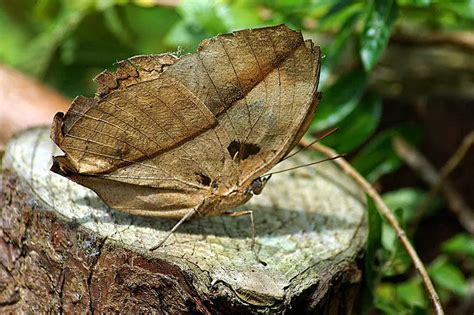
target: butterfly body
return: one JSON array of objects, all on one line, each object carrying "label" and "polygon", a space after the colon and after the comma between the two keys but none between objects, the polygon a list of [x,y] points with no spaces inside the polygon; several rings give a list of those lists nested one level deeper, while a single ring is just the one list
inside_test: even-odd
[{"label": "butterfly body", "polygon": [[178,58],[169,54],[154,56],[139,56],[120,63],[116,73],[104,72],[95,79],[99,84],[98,95],[94,98],[77,97],[66,114],[58,113],[53,121],[52,138],[66,155],[54,157],[53,171],[93,190],[112,208],[132,214],[180,219],[193,208],[200,215],[217,215],[243,204],[263,189],[267,179],[261,178],[293,148],[307,129],[319,99],[318,89],[320,49],[302,38],[301,34],[281,25],[262,29],[246,30],[217,36],[201,43],[197,53]]}]

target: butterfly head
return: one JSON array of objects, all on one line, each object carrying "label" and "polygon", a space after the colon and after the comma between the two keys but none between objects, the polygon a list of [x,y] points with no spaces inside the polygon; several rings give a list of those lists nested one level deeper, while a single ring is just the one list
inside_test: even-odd
[{"label": "butterfly head", "polygon": [[252,183],[246,188],[245,192],[246,194],[259,195],[262,191],[268,181],[271,177],[271,175],[267,176],[263,176],[259,177],[252,181]]}]

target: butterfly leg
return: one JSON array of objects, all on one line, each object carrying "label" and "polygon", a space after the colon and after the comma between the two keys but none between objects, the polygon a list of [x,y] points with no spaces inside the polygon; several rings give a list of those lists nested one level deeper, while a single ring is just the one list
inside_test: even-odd
[{"label": "butterfly leg", "polygon": [[193,208],[182,217],[173,227],[163,239],[155,246],[154,246],[148,250],[153,251],[157,249],[163,245],[167,240],[176,230],[180,225],[189,219],[196,213],[198,212],[198,208],[200,207],[195,207],[197,208]]},{"label": "butterfly leg", "polygon": [[246,215],[249,215],[250,217],[252,229],[252,243],[251,247],[257,261],[263,265],[267,265],[265,262],[260,259],[257,252],[255,247],[256,243],[256,232],[253,215],[253,211],[251,210],[243,210],[245,211],[231,212],[224,212],[223,215],[234,217],[238,217]]}]

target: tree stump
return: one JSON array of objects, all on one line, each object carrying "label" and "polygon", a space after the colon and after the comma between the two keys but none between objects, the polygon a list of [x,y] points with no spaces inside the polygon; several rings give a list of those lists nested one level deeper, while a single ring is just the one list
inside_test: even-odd
[{"label": "tree stump", "polygon": [[[36,128],[25,131],[10,141],[3,158],[0,203],[2,211],[0,225],[0,313],[16,312],[41,313],[90,313],[99,312],[194,314],[223,313],[306,313],[343,314],[350,313],[361,281],[360,265],[367,234],[364,194],[330,162],[273,176],[261,195],[253,197],[242,209],[254,209],[257,254],[267,265],[257,262],[252,249],[251,225],[248,217],[214,217],[198,219],[186,223],[160,248],[153,252],[148,251],[174,226],[175,221],[132,216],[110,209],[91,191],[50,172],[51,156],[60,153],[49,138],[49,128]],[[299,154],[274,168],[282,169],[318,159],[314,156]]]}]

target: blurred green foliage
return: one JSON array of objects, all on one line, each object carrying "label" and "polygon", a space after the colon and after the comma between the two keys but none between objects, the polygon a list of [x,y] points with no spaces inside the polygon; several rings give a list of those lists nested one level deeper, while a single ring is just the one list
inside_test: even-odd
[{"label": "blurred green foliage", "polygon": [[[323,55],[320,85],[324,96],[310,129],[309,137],[326,128],[339,127],[340,131],[324,142],[343,153],[353,153],[352,164],[371,181],[375,181],[383,175],[397,170],[402,163],[391,147],[393,138],[400,135],[412,142],[420,141],[421,131],[414,126],[403,126],[379,131],[382,108],[381,98],[373,91],[368,91],[368,79],[385,49],[393,30],[401,26],[416,30],[461,30],[474,28],[474,2],[470,0],[435,1],[431,0],[222,0],[182,0],[174,6],[158,6],[158,0],[1,0],[0,5],[0,61],[32,75],[54,87],[67,96],[92,95],[96,88],[91,79],[104,69],[111,68],[116,61],[138,54],[155,54],[170,51],[185,53],[194,51],[201,40],[223,32],[284,23],[294,29],[302,29],[305,35],[321,45]],[[410,272],[411,263],[396,238],[394,231],[382,220],[369,201],[370,230],[366,268],[367,296],[363,310],[375,307],[388,314],[425,314],[428,303],[419,279]],[[436,286],[445,300],[452,296],[463,296],[466,291],[466,279],[457,264],[467,256],[474,260],[474,239],[461,233],[443,245],[443,253],[428,267]],[[407,188],[385,194],[384,198],[404,225],[410,224],[414,211],[426,194],[422,191]],[[403,281],[390,281],[394,277],[402,277]]]}]

